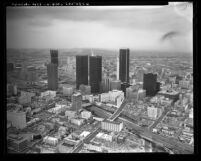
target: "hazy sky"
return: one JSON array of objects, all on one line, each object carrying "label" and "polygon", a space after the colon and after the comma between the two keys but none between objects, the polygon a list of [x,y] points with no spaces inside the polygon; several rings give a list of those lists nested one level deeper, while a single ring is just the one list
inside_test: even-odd
[{"label": "hazy sky", "polygon": [[99,48],[118,49],[122,47],[127,47],[131,49],[154,50],[183,51],[192,51],[192,11],[193,9],[191,5],[178,7],[174,4],[172,5],[152,7],[124,6],[88,6],[44,7],[7,7],[7,48]]}]

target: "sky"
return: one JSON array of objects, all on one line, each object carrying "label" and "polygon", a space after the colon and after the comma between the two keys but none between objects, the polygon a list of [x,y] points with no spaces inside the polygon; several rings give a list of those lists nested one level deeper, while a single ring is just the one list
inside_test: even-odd
[{"label": "sky", "polygon": [[193,16],[192,12],[194,8],[189,4],[174,4],[176,3],[163,6],[84,6],[66,6],[48,7],[44,6],[14,7],[7,7],[6,12],[6,26],[7,48],[53,48],[57,49],[72,48],[99,48],[110,49],[129,48],[135,50],[150,50],[169,51],[192,52],[192,36],[193,28],[192,24]]}]

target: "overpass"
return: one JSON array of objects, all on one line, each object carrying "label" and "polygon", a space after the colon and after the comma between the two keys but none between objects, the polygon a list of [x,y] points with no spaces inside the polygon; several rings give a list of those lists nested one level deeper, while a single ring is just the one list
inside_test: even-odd
[{"label": "overpass", "polygon": [[99,125],[98,127],[98,123],[99,124],[101,123],[99,122],[97,123],[98,128],[97,128],[85,138],[76,145],[76,146],[72,151],[72,153],[77,153],[81,150],[84,145],[84,143],[89,143],[98,133],[101,129]]},{"label": "overpass", "polygon": [[127,101],[125,98],[121,105],[114,113],[115,114],[113,114],[108,118],[110,121],[114,121],[121,113],[123,109],[127,103]]},{"label": "overpass", "polygon": [[[138,132],[141,137],[145,139],[158,145],[164,146],[170,149],[173,149],[177,153],[188,154],[192,154],[193,152],[193,147],[192,147],[189,145],[184,144],[175,139],[171,139],[167,137],[162,136],[157,134],[151,133],[153,132],[149,129],[144,128],[139,126],[132,122],[124,118],[120,117],[117,118],[124,123],[126,125],[132,129],[134,129]],[[109,116],[110,119],[112,116],[114,116],[107,112],[102,109],[98,109],[97,107],[98,113],[98,114],[102,116],[107,118]]]}]

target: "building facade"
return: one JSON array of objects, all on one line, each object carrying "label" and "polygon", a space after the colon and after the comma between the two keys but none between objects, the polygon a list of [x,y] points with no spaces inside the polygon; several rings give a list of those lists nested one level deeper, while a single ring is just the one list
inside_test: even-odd
[{"label": "building facade", "polygon": [[91,93],[99,93],[100,91],[100,87],[102,79],[102,57],[100,56],[90,56],[89,61],[90,59],[90,66],[89,70],[90,74],[90,79]]},{"label": "building facade", "polygon": [[149,74],[144,74],[143,83],[143,89],[146,90],[146,96],[154,96],[156,94],[157,90],[157,75],[152,73],[147,73]]},{"label": "building facade", "polygon": [[82,108],[82,97],[81,93],[75,93],[77,94],[73,94],[72,97],[72,110],[77,111]]},{"label": "building facade", "polygon": [[88,85],[88,56],[86,55],[82,56],[76,56],[76,88],[79,89],[79,87],[81,84],[86,85]]},{"label": "building facade", "polygon": [[101,128],[104,130],[116,132],[120,132],[123,128],[123,123],[121,122],[122,123],[116,122],[105,120],[101,122]]},{"label": "building facade", "polygon": [[130,53],[129,49],[120,49],[119,58],[119,80],[120,78],[121,82],[125,82],[129,83],[129,59]]},{"label": "building facade", "polygon": [[58,66],[55,64],[51,63],[47,65],[47,69],[48,81],[48,89],[51,90],[57,90],[58,88]]},{"label": "building facade", "polygon": [[58,50],[50,50],[51,62],[52,64],[56,64],[58,67]]}]

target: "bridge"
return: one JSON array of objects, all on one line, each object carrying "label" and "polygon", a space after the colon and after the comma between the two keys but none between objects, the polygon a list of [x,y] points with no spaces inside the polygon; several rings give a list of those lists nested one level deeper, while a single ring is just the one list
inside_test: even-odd
[{"label": "bridge", "polygon": [[127,101],[125,98],[121,105],[114,113],[114,114],[109,117],[108,120],[113,121],[120,115],[123,109],[127,103]]}]

